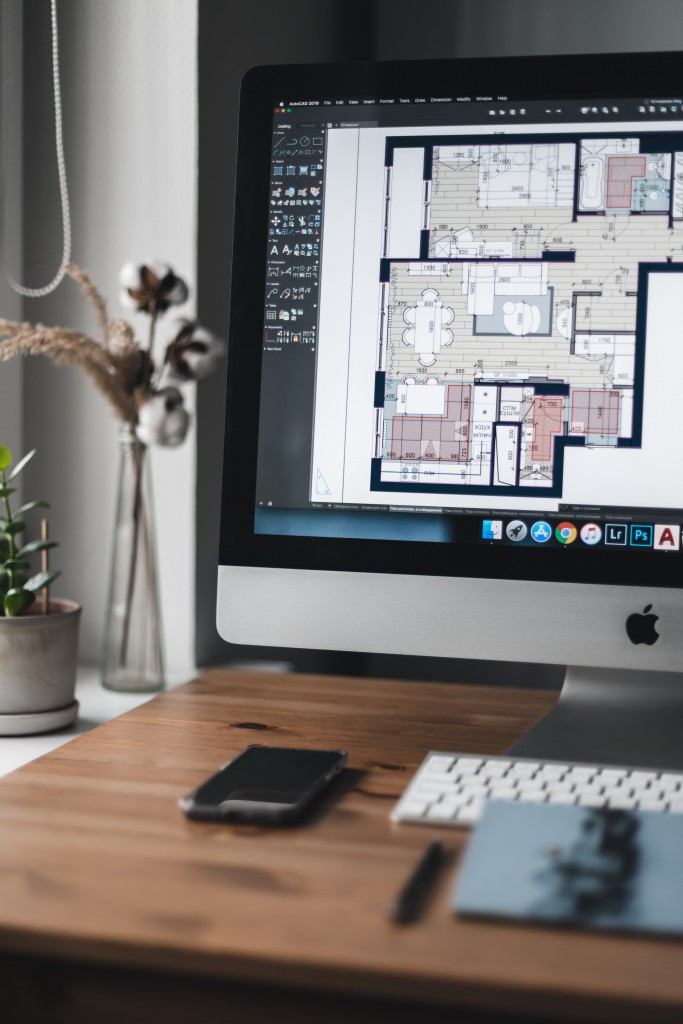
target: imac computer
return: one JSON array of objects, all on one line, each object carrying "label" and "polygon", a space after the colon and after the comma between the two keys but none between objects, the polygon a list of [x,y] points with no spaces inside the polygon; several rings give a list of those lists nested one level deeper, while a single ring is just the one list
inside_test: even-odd
[{"label": "imac computer", "polygon": [[640,54],[255,68],[244,78],[240,116],[217,615],[219,634],[236,643],[569,665],[559,706],[513,749],[522,756],[683,768],[683,54]]}]

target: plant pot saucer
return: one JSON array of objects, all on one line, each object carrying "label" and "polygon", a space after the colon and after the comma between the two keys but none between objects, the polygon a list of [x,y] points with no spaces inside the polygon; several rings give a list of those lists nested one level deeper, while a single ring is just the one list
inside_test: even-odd
[{"label": "plant pot saucer", "polygon": [[63,707],[51,710],[27,713],[0,714],[0,736],[15,736],[36,734],[50,732],[64,727],[73,723],[77,717],[79,706],[78,699]]}]

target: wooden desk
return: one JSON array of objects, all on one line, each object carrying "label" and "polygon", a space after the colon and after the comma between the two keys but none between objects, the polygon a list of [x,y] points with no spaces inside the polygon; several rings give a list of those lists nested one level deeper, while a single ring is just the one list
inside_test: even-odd
[{"label": "wooden desk", "polygon": [[[389,824],[388,813],[426,751],[433,748],[500,753],[554,703],[554,695],[529,691],[300,676],[263,675],[214,671],[97,729],[0,780],[0,1020],[4,1024],[81,1024],[275,1021],[374,1022],[533,1020],[652,1022],[683,1020],[683,943],[590,935],[455,920],[448,909],[454,871],[447,871],[424,920],[404,929],[389,926],[383,912],[434,830]],[[179,813],[175,801],[249,742],[349,748],[350,768],[328,800],[325,812],[302,828],[281,831],[190,823]],[[454,863],[468,834],[442,830]]]}]

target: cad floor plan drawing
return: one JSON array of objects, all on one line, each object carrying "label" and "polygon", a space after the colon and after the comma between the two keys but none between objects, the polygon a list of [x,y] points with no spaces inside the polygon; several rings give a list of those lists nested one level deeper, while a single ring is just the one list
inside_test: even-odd
[{"label": "cad floor plan drawing", "polygon": [[388,138],[386,148],[386,205],[378,346],[372,490],[561,495],[565,448],[572,446],[636,447],[641,445],[648,281],[653,272],[683,272],[683,135],[601,137],[568,135]]}]

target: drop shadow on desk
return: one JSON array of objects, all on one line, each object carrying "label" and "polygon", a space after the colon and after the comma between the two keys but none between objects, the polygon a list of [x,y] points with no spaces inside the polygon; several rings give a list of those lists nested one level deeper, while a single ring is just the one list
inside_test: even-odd
[{"label": "drop shadow on desk", "polygon": [[328,784],[301,816],[292,822],[275,825],[264,825],[241,822],[228,822],[235,831],[242,835],[254,835],[266,832],[311,828],[315,825],[340,804],[347,795],[361,786],[362,782],[367,774],[364,770],[352,768],[344,768],[340,774]]},{"label": "drop shadow on desk", "polygon": [[431,658],[414,656],[257,647],[229,644],[221,641],[222,656],[215,662],[225,668],[236,667],[248,669],[251,662],[257,670],[269,661],[273,666],[283,665],[283,670],[314,674],[345,675],[360,678],[384,678],[404,680],[469,684],[502,687],[520,687],[560,692],[564,679],[565,665],[539,664],[469,659]]}]

